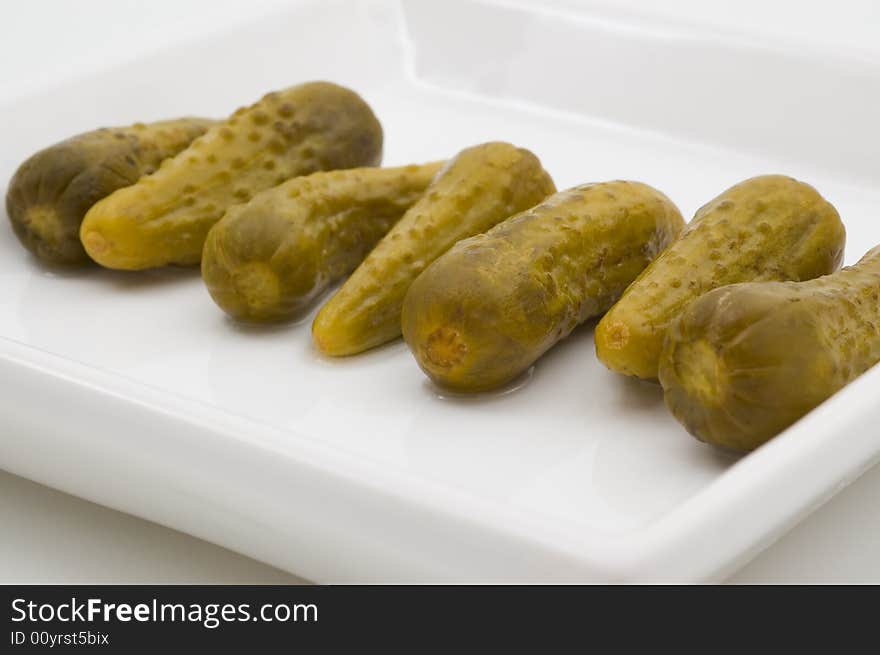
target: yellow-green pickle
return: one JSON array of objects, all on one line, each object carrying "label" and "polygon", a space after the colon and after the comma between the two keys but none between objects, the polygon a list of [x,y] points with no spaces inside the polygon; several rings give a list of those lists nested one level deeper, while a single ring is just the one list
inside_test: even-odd
[{"label": "yellow-green pickle", "polygon": [[491,142],[464,149],[443,168],[423,195],[379,243],[332,298],[322,307],[313,324],[312,333],[317,348],[325,354],[339,356],[355,354],[395,339],[401,335],[400,315],[404,297],[414,279],[433,261],[458,241],[482,232],[514,214],[533,206],[555,191],[554,183],[535,155],[528,151],[503,142]]},{"label": "yellow-green pickle", "polygon": [[421,196],[443,163],[434,163],[393,168],[361,168],[317,173],[293,179],[258,194],[249,203],[235,206],[209,231],[202,257],[202,276],[215,302],[230,315],[244,321],[265,322],[291,319],[309,308],[312,302],[331,284],[351,272],[382,237]]},{"label": "yellow-green pickle", "polygon": [[23,245],[43,262],[59,265],[80,265],[92,263],[81,244],[79,232],[83,217],[94,204],[119,189],[133,184],[142,176],[153,172],[163,160],[178,153],[206,131],[213,121],[199,118],[182,118],[145,124],[141,123],[123,127],[103,128],[74,136],[35,153],[18,168],[9,185],[6,198],[6,210],[15,233]]},{"label": "yellow-green pickle", "polygon": [[198,264],[208,230],[221,218],[230,206],[248,201],[259,192],[294,177],[319,171],[379,165],[382,151],[382,128],[369,106],[356,92],[328,82],[311,82],[268,94],[251,106],[237,110],[229,119],[216,125],[172,159],[166,160],[157,172],[97,203],[86,215],[79,234],[87,252],[95,261],[109,268],[136,270],[171,264]]},{"label": "yellow-green pickle", "polygon": [[880,246],[867,253],[856,265],[817,279],[799,283],[788,282],[744,283],[719,288],[693,302],[670,328],[661,358],[660,377],[667,405],[678,420],[699,440],[743,451],[754,449],[782,431],[880,360]]},{"label": "yellow-green pickle", "polygon": [[612,371],[645,379],[657,379],[660,354],[667,327],[693,299],[717,287],[740,282],[759,281],[803,281],[831,273],[840,267],[845,244],[845,230],[836,209],[809,185],[785,176],[768,175],[749,179],[732,187],[702,207],[681,234],[636,280],[597,325],[595,339],[598,358]]},{"label": "yellow-green pickle", "polygon": [[579,186],[553,195],[534,207],[510,218],[485,233],[460,242],[429,266],[412,284],[403,305],[402,332],[420,367],[438,384],[464,393],[493,389],[514,379],[582,322],[605,312],[644,268],[680,231],[685,224],[676,206],[659,191],[638,182],[616,181]]}]

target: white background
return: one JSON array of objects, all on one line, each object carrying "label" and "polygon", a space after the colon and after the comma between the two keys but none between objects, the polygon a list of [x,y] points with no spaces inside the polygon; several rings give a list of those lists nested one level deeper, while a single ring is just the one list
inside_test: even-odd
[{"label": "white background", "polygon": [[[0,582],[151,582],[282,583],[299,581],[295,577],[174,531],[67,496],[0,471]],[[60,82],[116,65],[121,61],[143,57],[197,35],[223,31],[237,24],[279,10],[289,3],[282,0],[80,0],[76,2],[33,0],[0,4],[0,105]],[[668,0],[662,4],[638,0],[586,2],[560,0],[554,4],[592,6],[622,14],[643,12],[678,22],[711,26],[714,31],[761,34],[812,47],[843,49],[864,58],[880,59],[880,4],[872,0],[845,0],[832,3],[785,0]],[[819,581],[880,582],[880,503],[880,471],[874,469],[735,576],[733,581]]]}]

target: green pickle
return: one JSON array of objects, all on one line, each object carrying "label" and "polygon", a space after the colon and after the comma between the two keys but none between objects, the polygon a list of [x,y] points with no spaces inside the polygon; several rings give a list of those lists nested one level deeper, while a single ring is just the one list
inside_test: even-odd
[{"label": "green pickle", "polygon": [[607,311],[631,282],[680,231],[685,224],[676,206],[660,192],[639,182],[615,181],[579,186],[553,195],[538,205],[510,218],[483,234],[461,241],[427,268],[410,287],[403,306],[402,327],[404,337],[423,371],[437,384],[461,392],[484,391],[508,383],[529,368],[545,352],[568,335],[578,325]]},{"label": "green pickle", "polygon": [[460,240],[481,233],[514,214],[533,206],[555,191],[553,182],[535,155],[528,151],[503,142],[491,142],[464,149],[442,169],[425,193],[378,244],[351,276],[320,310],[313,324],[312,333],[316,347],[323,353],[334,356],[353,355],[392,340],[401,335],[401,310],[406,293],[414,279],[433,261]]},{"label": "green pickle", "polygon": [[248,203],[234,206],[209,230],[202,257],[202,276],[213,299],[226,312],[239,320],[257,322],[282,321],[297,317],[331,284],[350,273],[385,234],[421,196],[443,163],[436,163],[393,168],[361,168],[317,173],[293,179],[258,194]]},{"label": "green pickle", "polygon": [[382,157],[382,128],[367,103],[353,91],[328,82],[312,82],[268,94],[253,105],[237,110],[229,119],[216,125],[175,157],[164,162],[158,171],[128,188],[120,190],[93,206],[83,221],[80,236],[87,253],[101,265],[115,269],[138,270],[170,264],[199,264],[207,232],[225,213],[230,206],[245,202],[261,191],[294,177],[319,171],[378,165]]},{"label": "green pickle", "polygon": [[735,450],[750,451],[781,432],[880,360],[880,247],[875,247],[855,265],[826,276],[803,282],[742,283],[719,288],[695,300],[670,327],[661,357],[659,373],[667,405],[675,417],[698,439]]},{"label": "green pickle", "polygon": [[595,339],[598,358],[612,371],[645,379],[657,379],[660,354],[668,326],[692,300],[717,287],[740,282],[759,281],[803,281],[831,273],[840,267],[845,244],[845,230],[836,209],[809,185],[785,176],[769,175],[752,178],[732,187],[701,208],[679,237],[642,273],[597,325]]},{"label": "green pickle", "polygon": [[18,168],[9,185],[6,198],[6,209],[14,231],[21,243],[41,261],[54,265],[77,266],[93,263],[82,246],[79,236],[80,226],[88,210],[96,203],[118,189],[132,185],[142,176],[152,173],[164,159],[176,155],[207,130],[214,121],[198,118],[183,118],[146,124],[140,123],[123,127],[103,128],[74,136],[35,153]]}]

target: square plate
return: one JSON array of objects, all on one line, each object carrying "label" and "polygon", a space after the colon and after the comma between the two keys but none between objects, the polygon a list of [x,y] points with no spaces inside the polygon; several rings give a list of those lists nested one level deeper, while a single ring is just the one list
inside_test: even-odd
[{"label": "square plate", "polygon": [[[132,274],[92,269],[80,272],[46,271],[27,254],[7,228],[0,231],[0,467],[68,492],[182,530],[317,581],[491,581],[716,580],[734,570],[880,458],[879,369],[875,368],[773,441],[747,457],[737,459],[692,440],[666,412],[659,387],[621,378],[605,370],[593,354],[592,325],[586,325],[549,353],[515,389],[470,399],[441,394],[428,383],[401,342],[340,362],[322,358],[310,347],[309,322],[273,328],[242,327],[225,318],[208,297],[196,270],[174,269]],[[838,208],[848,228],[850,263],[879,241],[880,172],[873,135],[880,94],[880,65],[859,59],[807,54],[751,40],[723,39],[696,30],[559,10],[555,4],[522,5],[456,0],[441,3],[372,1],[299,3],[284,13],[0,108],[2,124],[9,126],[0,158],[0,178],[8,180],[18,163],[41,146],[94,127],[189,114],[222,116],[274,89],[311,79],[329,79],[355,88],[371,103],[385,127],[387,165],[442,158],[476,142],[502,139],[538,153],[560,189],[584,182],[621,178],[641,180],[666,192],[687,216],[730,185],[758,173],[783,172],[812,183]]]}]

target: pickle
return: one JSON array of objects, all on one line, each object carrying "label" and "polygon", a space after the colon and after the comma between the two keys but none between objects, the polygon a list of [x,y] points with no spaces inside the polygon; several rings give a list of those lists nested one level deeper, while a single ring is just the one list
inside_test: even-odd
[{"label": "pickle", "polygon": [[79,232],[83,218],[92,205],[119,189],[133,184],[143,175],[153,172],[165,158],[176,155],[207,129],[214,121],[198,118],[182,118],[146,124],[140,123],[125,127],[103,128],[74,136],[35,153],[18,168],[9,185],[6,198],[6,209],[14,231],[21,243],[39,259],[49,264],[75,266],[93,263],[80,243]]},{"label": "pickle", "polygon": [[880,247],[873,248],[855,265],[807,282],[740,283],[714,290],[693,302],[670,327],[662,354],[659,372],[667,405],[675,417],[698,439],[736,450],[750,451],[781,432],[880,360]]},{"label": "pickle", "polygon": [[578,325],[607,311],[629,284],[682,229],[684,222],[675,204],[655,189],[637,182],[617,181],[579,186],[551,196],[538,205],[508,219],[484,233],[459,242],[427,268],[411,285],[404,301],[401,324],[404,337],[421,368],[437,384],[462,392],[486,391],[511,381]]},{"label": "pickle", "polygon": [[381,161],[382,128],[368,105],[354,91],[326,82],[311,82],[267,95],[250,107],[238,109],[228,120],[216,125],[175,157],[164,162],[157,172],[95,204],[85,217],[80,234],[85,249],[96,262],[110,268],[136,270],[171,264],[198,264],[208,230],[232,205],[246,202],[258,192],[281,183],[290,178],[318,171],[376,165]]},{"label": "pickle", "polygon": [[833,272],[840,267],[845,243],[845,231],[835,208],[810,186],[789,177],[770,175],[749,179],[729,189],[698,210],[694,218],[681,234],[636,280],[597,325],[595,339],[598,358],[611,370],[645,379],[656,379],[663,340],[668,326],[690,301],[715,288],[732,283],[754,281],[803,281]]},{"label": "pickle", "polygon": [[319,311],[311,329],[317,349],[328,355],[338,356],[355,354],[397,338],[401,334],[400,315],[404,297],[412,281],[433,261],[458,241],[482,232],[512,215],[533,206],[555,191],[554,184],[536,156],[527,150],[502,142],[491,142],[464,149],[444,167],[420,199],[389,232],[337,292]]},{"label": "pickle", "polygon": [[296,317],[331,284],[351,272],[382,237],[420,197],[443,163],[436,163],[395,168],[361,168],[317,173],[293,179],[257,194],[249,203],[235,206],[209,231],[202,256],[202,276],[213,299],[227,313],[240,320],[258,322],[279,321]]}]

